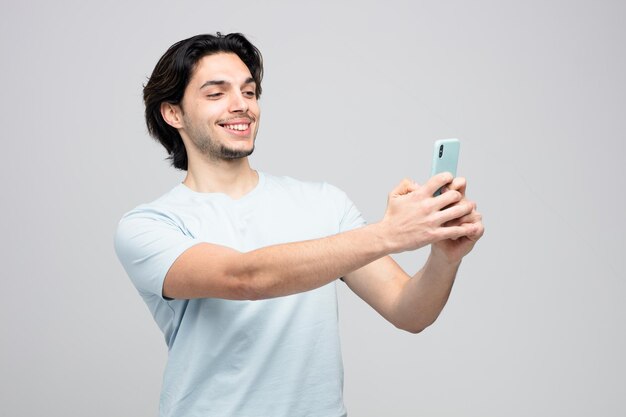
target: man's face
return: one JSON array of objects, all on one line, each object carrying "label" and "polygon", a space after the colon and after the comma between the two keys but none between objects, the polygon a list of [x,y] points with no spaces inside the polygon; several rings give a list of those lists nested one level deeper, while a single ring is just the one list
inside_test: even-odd
[{"label": "man's face", "polygon": [[[256,94],[256,85],[247,67],[235,53],[219,53],[204,57],[198,62],[183,96],[182,107],[183,112],[181,135],[201,154],[214,160],[231,160],[246,157],[252,153],[259,123],[260,111]],[[190,152],[189,145],[186,144],[188,153]]]}]

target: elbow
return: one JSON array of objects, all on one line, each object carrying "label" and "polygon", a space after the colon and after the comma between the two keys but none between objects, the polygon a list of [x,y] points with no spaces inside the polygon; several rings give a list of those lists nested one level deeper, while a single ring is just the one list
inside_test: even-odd
[{"label": "elbow", "polygon": [[429,326],[395,326],[399,329],[412,334],[416,334],[420,333],[428,327]]},{"label": "elbow", "polygon": [[405,329],[406,332],[413,334],[417,334],[422,332],[425,328],[419,327],[421,328],[415,328]]},{"label": "elbow", "polygon": [[420,333],[433,324],[435,320],[433,320],[426,322],[421,321],[417,320],[417,321],[402,323],[394,323],[395,327],[399,329],[412,334],[416,334]]}]

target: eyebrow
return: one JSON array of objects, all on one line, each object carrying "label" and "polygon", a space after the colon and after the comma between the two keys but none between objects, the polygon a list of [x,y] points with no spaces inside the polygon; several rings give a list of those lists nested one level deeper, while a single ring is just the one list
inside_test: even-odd
[{"label": "eyebrow", "polygon": [[[231,83],[224,80],[209,80],[204,83],[199,89],[201,90],[205,88],[206,87],[214,85],[224,85],[229,84]],[[257,84],[251,76],[244,81],[243,85],[250,84]]]}]

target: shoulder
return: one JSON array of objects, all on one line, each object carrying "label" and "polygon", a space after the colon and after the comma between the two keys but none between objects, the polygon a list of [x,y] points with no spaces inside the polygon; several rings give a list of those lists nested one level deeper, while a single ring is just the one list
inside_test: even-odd
[{"label": "shoulder", "polygon": [[161,196],[150,202],[144,203],[137,206],[122,215],[121,222],[129,219],[138,218],[150,218],[156,220],[165,220],[172,217],[174,213],[187,206],[193,206],[192,202],[189,196],[184,191],[179,184]]},{"label": "shoulder", "polygon": [[185,207],[194,207],[189,198],[178,185],[166,193],[151,202],[141,204],[123,214],[117,225],[116,234],[116,241],[125,240],[143,234],[146,229],[157,230],[161,229],[183,231],[184,229],[183,213],[185,212]]},{"label": "shoulder", "polygon": [[121,218],[114,233],[114,243],[116,251],[121,258],[129,254],[133,255],[142,254],[161,247],[176,244],[186,245],[188,241],[193,240],[193,236],[189,232],[185,224],[185,219],[190,211],[189,207],[194,207],[193,201],[177,186],[152,202],[141,204],[127,212]]}]

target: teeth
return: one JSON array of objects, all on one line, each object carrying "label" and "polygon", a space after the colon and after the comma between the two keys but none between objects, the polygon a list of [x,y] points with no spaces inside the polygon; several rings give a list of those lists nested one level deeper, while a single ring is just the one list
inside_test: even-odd
[{"label": "teeth", "polygon": [[233,125],[225,125],[226,128],[234,130],[242,131],[246,130],[249,126],[249,124],[237,124]]}]

